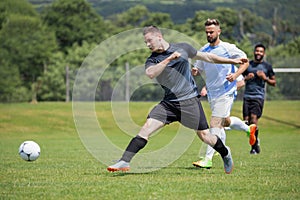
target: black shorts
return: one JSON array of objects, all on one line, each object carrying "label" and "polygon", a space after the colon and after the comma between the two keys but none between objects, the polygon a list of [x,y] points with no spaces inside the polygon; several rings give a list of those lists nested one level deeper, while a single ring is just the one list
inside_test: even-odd
[{"label": "black shorts", "polygon": [[162,101],[152,109],[148,116],[148,118],[152,118],[160,121],[164,123],[165,124],[169,124],[176,121],[180,122],[183,125],[189,128],[196,130],[204,130],[209,128],[199,97],[195,97],[190,99],[181,101]]},{"label": "black shorts", "polygon": [[257,115],[257,118],[260,118],[262,115],[264,103],[264,99],[258,99],[260,98],[252,99],[244,98],[243,103],[243,117],[245,118],[247,116],[251,116],[251,114],[253,114]]}]

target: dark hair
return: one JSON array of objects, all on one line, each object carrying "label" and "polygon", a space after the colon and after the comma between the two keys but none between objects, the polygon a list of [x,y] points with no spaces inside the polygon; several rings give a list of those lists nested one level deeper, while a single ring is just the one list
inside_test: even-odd
[{"label": "dark hair", "polygon": [[143,31],[143,35],[146,35],[148,33],[157,33],[162,34],[159,28],[155,26],[151,25],[152,26],[148,26],[144,27]]},{"label": "dark hair", "polygon": [[255,51],[256,49],[256,48],[260,47],[264,49],[265,52],[266,48],[263,44],[259,43],[260,44],[256,44],[254,48]]},{"label": "dark hair", "polygon": [[220,26],[220,24],[218,20],[216,19],[212,19],[208,18],[205,23],[205,26],[216,25],[216,26]]}]

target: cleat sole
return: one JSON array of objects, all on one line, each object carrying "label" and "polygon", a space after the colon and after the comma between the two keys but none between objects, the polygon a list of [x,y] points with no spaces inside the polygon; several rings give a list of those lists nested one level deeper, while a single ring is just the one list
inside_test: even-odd
[{"label": "cleat sole", "polygon": [[111,172],[113,172],[120,171],[125,172],[130,170],[130,167],[120,168],[116,168],[108,167],[107,170]]},{"label": "cleat sole", "polygon": [[193,165],[194,166],[199,168],[210,169],[213,167],[208,167],[202,166],[196,163],[192,163]]}]

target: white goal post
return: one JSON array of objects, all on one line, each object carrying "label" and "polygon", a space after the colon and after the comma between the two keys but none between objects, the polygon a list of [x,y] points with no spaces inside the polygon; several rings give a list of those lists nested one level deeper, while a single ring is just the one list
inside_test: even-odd
[{"label": "white goal post", "polygon": [[274,72],[300,72],[300,68],[273,68]]},{"label": "white goal post", "polygon": [[[295,73],[299,72],[298,73],[300,72],[300,68],[273,68],[274,72],[277,73]],[[267,85],[269,84],[265,84],[265,92],[266,90],[265,97],[265,101],[267,97]]]}]

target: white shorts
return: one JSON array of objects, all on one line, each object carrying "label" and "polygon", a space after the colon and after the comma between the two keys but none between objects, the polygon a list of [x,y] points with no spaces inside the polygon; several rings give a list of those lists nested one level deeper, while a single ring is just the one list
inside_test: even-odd
[{"label": "white shorts", "polygon": [[211,99],[209,99],[209,103],[211,108],[212,114],[212,116],[216,117],[225,118],[229,116],[230,116],[230,112],[233,104],[234,99],[234,95],[232,94],[230,95],[224,95],[217,98]]}]

